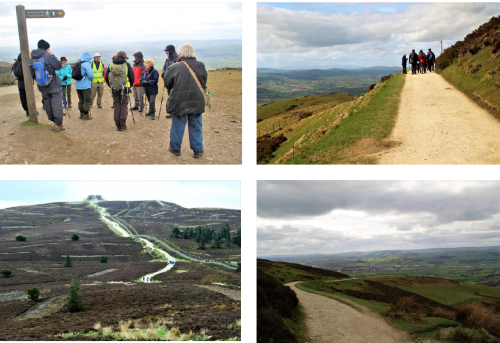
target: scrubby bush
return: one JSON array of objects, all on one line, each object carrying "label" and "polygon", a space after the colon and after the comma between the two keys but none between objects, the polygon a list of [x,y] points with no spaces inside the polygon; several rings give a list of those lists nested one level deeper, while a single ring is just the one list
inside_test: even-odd
[{"label": "scrubby bush", "polygon": [[100,262],[103,263],[107,263],[108,259],[108,256],[107,255],[103,255],[102,257],[101,255]]},{"label": "scrubby bush", "polygon": [[27,291],[28,297],[29,299],[35,302],[39,299],[40,295],[40,292],[38,288],[34,287],[33,288],[29,288]]},{"label": "scrubby bush", "polygon": [[67,255],[64,263],[64,267],[72,267],[73,265],[73,263],[71,257],[68,255]]},{"label": "scrubby bush", "polygon": [[79,236],[77,234],[73,234],[71,237],[71,239],[75,241],[79,240]]},{"label": "scrubby bush", "polygon": [[488,334],[481,330],[462,327],[454,327],[452,328],[445,328],[438,330],[436,334],[436,338],[443,341],[458,343],[494,343],[499,341],[496,340]]},{"label": "scrubby bush", "polygon": [[83,310],[84,304],[84,303],[79,293],[80,287],[81,289],[80,285],[77,280],[73,279],[72,280],[70,287],[70,291],[65,305],[68,309],[69,312],[77,312]]},{"label": "scrubby bush", "polygon": [[237,264],[237,271],[240,272],[241,272],[241,261],[238,261]]},{"label": "scrubby bush", "polygon": [[0,271],[0,273],[6,277],[9,277],[11,274],[12,273],[10,269],[4,269]]},{"label": "scrubby bush", "polygon": [[457,320],[463,323],[465,326],[479,329],[484,328],[489,332],[495,335],[500,336],[500,317],[491,309],[485,307],[479,304],[468,304],[462,306],[458,309],[457,316]]},{"label": "scrubby bush", "polygon": [[439,307],[434,310],[433,316],[438,317],[439,317],[451,320],[456,320],[456,313],[446,310],[442,308]]},{"label": "scrubby bush", "polygon": [[27,239],[27,238],[21,235],[17,235],[15,239],[17,240],[15,241],[26,241]]}]

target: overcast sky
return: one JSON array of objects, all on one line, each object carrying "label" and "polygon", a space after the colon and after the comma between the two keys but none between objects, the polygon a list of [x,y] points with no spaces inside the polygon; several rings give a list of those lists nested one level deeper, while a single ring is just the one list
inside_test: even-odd
[{"label": "overcast sky", "polygon": [[431,49],[439,53],[440,49],[439,41],[443,40],[445,48],[453,44],[500,12],[500,3],[467,3],[387,3],[383,4],[363,3],[258,3],[258,35],[257,39],[258,60],[257,64],[259,68],[305,69],[341,67],[400,66],[403,53],[409,54],[412,49]]},{"label": "overcast sky", "polygon": [[329,254],[353,251],[360,251],[485,246],[500,245],[500,181],[258,181],[257,206],[258,256],[287,255],[322,253]]},{"label": "overcast sky", "polygon": [[74,201],[82,201],[89,195],[101,195],[106,200],[160,200],[175,203],[184,207],[210,207],[240,209],[240,181],[235,181],[0,181],[0,208],[53,202]]},{"label": "overcast sky", "polygon": [[[98,3],[72,3],[68,2],[52,3],[29,3],[25,4],[26,9],[63,9],[66,14],[64,18],[50,19],[27,19],[30,45],[32,49],[41,37],[53,45],[70,45],[118,43],[124,43],[150,41],[226,39],[241,39],[241,3],[157,3],[139,2],[129,3],[125,2],[113,3],[102,2]],[[18,32],[15,6],[20,3],[0,3],[0,47],[13,46],[19,46]]]}]

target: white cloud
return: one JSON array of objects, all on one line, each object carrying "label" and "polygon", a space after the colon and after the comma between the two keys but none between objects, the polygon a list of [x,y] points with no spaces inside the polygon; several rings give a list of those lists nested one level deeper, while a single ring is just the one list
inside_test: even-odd
[{"label": "white cloud", "polygon": [[[410,5],[402,9],[396,9],[387,4],[384,12],[380,8],[375,12],[368,8],[360,12],[325,12],[279,8],[262,5],[258,6],[258,67],[269,67],[296,68],[298,64],[303,64],[303,69],[318,67],[328,67],[348,65],[368,66],[385,65],[392,66],[399,65],[403,53],[408,53],[413,49],[431,49],[439,53],[439,41],[444,40],[447,46],[453,44],[500,12],[500,5],[496,3],[423,3]],[[369,7],[366,3],[361,5]]]}]

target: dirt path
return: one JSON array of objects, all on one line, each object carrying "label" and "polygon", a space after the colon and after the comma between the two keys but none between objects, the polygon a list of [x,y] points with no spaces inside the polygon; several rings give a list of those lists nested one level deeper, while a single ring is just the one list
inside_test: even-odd
[{"label": "dirt path", "polygon": [[495,119],[487,112],[450,84],[441,76],[435,73],[413,75],[408,74],[402,91],[399,111],[395,127],[390,138],[402,144],[377,155],[379,164],[500,164],[500,121]]},{"label": "dirt path", "polygon": [[409,339],[408,334],[404,332],[391,327],[378,315],[368,310],[362,313],[346,305],[329,298],[319,295],[306,292],[299,289],[295,286],[296,282],[286,284],[296,293],[300,303],[304,308],[306,315],[306,325],[308,332],[307,343],[321,343],[326,342],[345,343],[409,343],[414,341]]},{"label": "dirt path", "polygon": [[207,289],[216,292],[223,294],[231,298],[231,299],[241,301],[241,291],[227,288],[215,285],[195,285],[195,286]]},{"label": "dirt path", "polygon": [[[171,119],[165,119],[166,91],[164,100],[161,119],[152,121],[134,111],[136,123],[134,126],[130,113],[127,122],[128,130],[124,132],[117,132],[113,119],[112,100],[107,86],[103,96],[103,109],[92,108],[93,121],[79,121],[78,98],[73,84],[72,97],[73,107],[70,111],[71,120],[64,116],[64,124],[68,129],[61,133],[52,132],[52,123],[48,121],[46,114],[41,108],[41,94],[35,89],[36,102],[39,113],[39,123],[44,125],[33,126],[21,125],[27,119],[20,103],[17,86],[0,88],[0,164],[241,164],[242,158],[242,74],[241,70],[221,70],[209,72],[208,86],[212,94],[212,105],[210,113],[203,114],[203,128],[205,155],[200,159],[194,159],[189,144],[187,127],[182,146],[182,156],[178,157],[168,153]],[[158,116],[162,94],[158,94],[156,107]],[[160,80],[159,89],[164,84]]]}]

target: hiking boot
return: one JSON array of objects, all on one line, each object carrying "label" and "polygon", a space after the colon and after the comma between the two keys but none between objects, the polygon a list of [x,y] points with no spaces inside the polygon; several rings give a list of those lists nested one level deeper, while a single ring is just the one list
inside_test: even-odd
[{"label": "hiking boot", "polygon": [[101,109],[102,107],[102,105],[98,105],[98,108]]},{"label": "hiking boot", "polygon": [[143,108],[140,108],[139,111],[141,114],[143,112]]},{"label": "hiking boot", "polygon": [[203,152],[198,152],[194,151],[194,155],[193,157],[197,159],[202,157],[203,156]]},{"label": "hiking boot", "polygon": [[131,109],[133,110],[137,110],[140,108],[137,106],[135,106]]},{"label": "hiking boot", "polygon": [[65,129],[63,125],[62,124],[60,125],[55,125],[53,129],[53,130],[57,132],[64,131]]},{"label": "hiking boot", "polygon": [[82,119],[85,121],[89,120],[93,120],[92,119],[88,114],[84,114]]},{"label": "hiking boot", "polygon": [[29,113],[27,111],[26,113],[26,117],[29,117]]},{"label": "hiking boot", "polygon": [[111,109],[114,109],[114,106],[111,106]]},{"label": "hiking boot", "polygon": [[171,114],[167,114],[165,118],[172,118],[172,115]]},{"label": "hiking boot", "polygon": [[68,107],[71,108],[72,108],[72,104],[69,104]]},{"label": "hiking boot", "polygon": [[176,156],[181,156],[181,151],[179,150],[173,150],[169,148],[169,152],[170,152]]},{"label": "hiking boot", "polygon": [[84,113],[82,112],[80,112],[80,116],[79,119],[83,119]]},{"label": "hiking boot", "polygon": [[150,118],[151,120],[155,120],[155,115],[156,117],[155,113],[151,113],[153,114],[150,114]]}]

